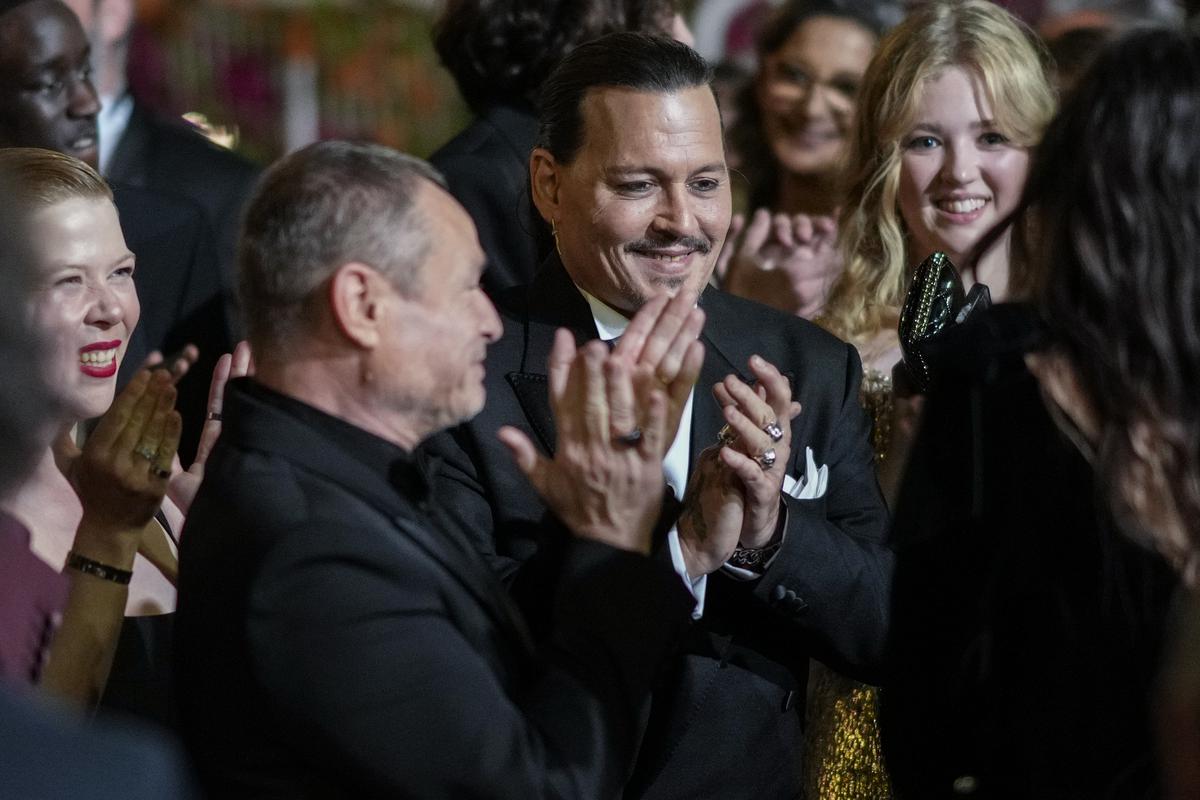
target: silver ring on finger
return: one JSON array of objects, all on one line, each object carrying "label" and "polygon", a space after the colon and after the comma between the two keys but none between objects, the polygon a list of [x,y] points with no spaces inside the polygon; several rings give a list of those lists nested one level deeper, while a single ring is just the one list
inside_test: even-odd
[{"label": "silver ring on finger", "polygon": [[133,450],[134,454],[151,462],[153,462],[157,457],[158,449],[145,444],[140,444]]},{"label": "silver ring on finger", "polygon": [[222,415],[220,411],[210,411],[205,418],[209,421],[222,421]]},{"label": "silver ring on finger", "polygon": [[774,448],[768,448],[761,453],[756,459],[761,467],[765,471],[771,469],[777,461],[777,455]]},{"label": "silver ring on finger", "polygon": [[770,438],[772,442],[780,442],[783,438],[784,433],[783,430],[776,420],[763,425],[762,429]]},{"label": "silver ring on finger", "polygon": [[614,436],[615,443],[630,447],[636,446],[642,439],[643,435],[640,427],[635,427],[630,432]]}]

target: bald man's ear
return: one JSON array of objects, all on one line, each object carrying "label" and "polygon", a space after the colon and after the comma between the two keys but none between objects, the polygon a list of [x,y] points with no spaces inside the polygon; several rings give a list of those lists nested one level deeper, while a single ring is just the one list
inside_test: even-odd
[{"label": "bald man's ear", "polygon": [[551,224],[556,223],[560,217],[560,191],[561,169],[554,157],[547,149],[538,147],[533,150],[530,157],[530,182],[534,204],[545,221]]},{"label": "bald man's ear", "polygon": [[366,350],[373,350],[382,339],[381,326],[384,322],[381,304],[385,296],[385,278],[370,266],[355,261],[339,267],[328,283],[328,300],[330,315],[335,326],[354,346]]}]

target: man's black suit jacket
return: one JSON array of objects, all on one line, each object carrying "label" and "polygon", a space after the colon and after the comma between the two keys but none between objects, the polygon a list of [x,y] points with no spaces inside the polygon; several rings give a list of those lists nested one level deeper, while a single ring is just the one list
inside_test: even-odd
[{"label": "man's black suit jacket", "polygon": [[193,453],[203,422],[209,385],[215,360],[232,348],[211,232],[198,207],[185,200],[114,182],[112,190],[124,236],[137,264],[134,278],[141,309],[140,321],[130,337],[117,381],[123,386],[141,366],[151,351],[159,350],[166,358],[190,342],[200,348],[200,360],[180,384],[178,406],[184,420],[184,438],[180,450],[186,464]]},{"label": "man's black suit jacket", "polygon": [[158,117],[135,100],[130,117],[106,169],[106,177],[112,181],[191,201],[202,210],[215,238],[222,285],[230,311],[229,323],[238,325],[232,302],[235,295],[236,244],[244,208],[259,174],[259,168],[248,160],[215,144],[181,120],[169,120]]},{"label": "man's black suit jacket", "polygon": [[485,289],[493,298],[509,287],[528,284],[533,279],[533,271],[554,248],[548,229],[533,207],[528,190],[529,156],[536,140],[537,120],[532,110],[508,105],[497,105],[490,108],[435,153],[430,160],[446,177],[450,191],[473,218],[488,264],[481,281]]},{"label": "man's black suit jacket", "polygon": [[175,660],[183,731],[205,786],[216,797],[604,798],[616,795],[632,761],[652,677],[677,642],[692,602],[675,574],[652,559],[593,543],[574,541],[555,609],[555,633],[535,658],[519,612],[495,577],[415,480],[412,460],[377,471],[361,458],[382,441],[247,380],[231,383],[222,435],[190,512],[182,545]]},{"label": "man's black suit jacket", "polygon": [[[803,411],[793,423],[793,448],[788,474],[802,475],[806,445],[829,470],[828,492],[818,500],[786,499],[788,524],[782,549],[762,579],[743,583],[720,571],[709,578],[705,614],[693,632],[686,656],[656,694],[650,727],[628,795],[652,797],[792,797],[800,791],[803,699],[810,655],[868,678],[883,650],[891,554],[884,543],[886,514],[874,473],[867,420],[858,400],[862,369],[855,350],[811,324],[709,288],[699,302],[708,316],[702,338],[707,352],[693,407],[690,458],[714,442],[724,420],[709,388],[731,372],[749,380],[747,360],[758,353],[789,376]],[[495,436],[500,425],[516,425],[552,452],[555,436],[548,406],[545,365],[556,327],[569,327],[580,341],[597,337],[590,308],[556,259],[546,262],[533,286],[504,295],[501,311],[505,335],[488,353],[487,401],[483,412],[470,422],[429,442],[430,451],[445,459],[444,490],[480,549],[509,581],[521,605],[534,610],[547,602],[544,575],[555,571],[549,554],[556,543],[531,537],[530,526],[545,510]]]}]

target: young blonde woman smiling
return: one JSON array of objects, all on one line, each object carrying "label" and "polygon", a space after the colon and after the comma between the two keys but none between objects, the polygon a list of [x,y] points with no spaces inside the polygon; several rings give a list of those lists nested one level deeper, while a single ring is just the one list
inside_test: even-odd
[{"label": "young blonde woman smiling", "polygon": [[[914,267],[936,250],[945,252],[963,271],[964,284],[987,283],[995,300],[1003,300],[1008,293],[1009,233],[1002,234],[978,260],[975,247],[1017,208],[1029,168],[1030,152],[1054,112],[1054,97],[1044,70],[1044,57],[1032,34],[1000,7],[984,0],[931,0],[884,37],[865,75],[849,145],[845,198],[839,221],[845,268],[833,288],[819,322],[857,347],[864,363],[863,401],[874,420],[873,440],[881,484],[889,503],[893,503],[918,404],[894,399],[890,371],[900,359],[897,331],[899,312]],[[879,754],[874,691],[819,669],[810,704],[810,794],[821,797],[876,797],[882,766],[861,754]]]}]

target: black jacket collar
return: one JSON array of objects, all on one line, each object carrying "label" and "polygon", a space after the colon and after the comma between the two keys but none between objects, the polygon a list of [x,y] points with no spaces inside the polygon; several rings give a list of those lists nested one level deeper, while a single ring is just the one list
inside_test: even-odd
[{"label": "black jacket collar", "polygon": [[431,501],[429,486],[437,465],[419,454],[411,454],[346,422],[265,387],[246,377],[229,382],[225,404],[223,438],[236,447],[276,456],[356,496],[393,521],[395,526],[456,578],[502,626],[510,630],[519,642],[529,643],[526,624],[507,593],[452,520]]}]

